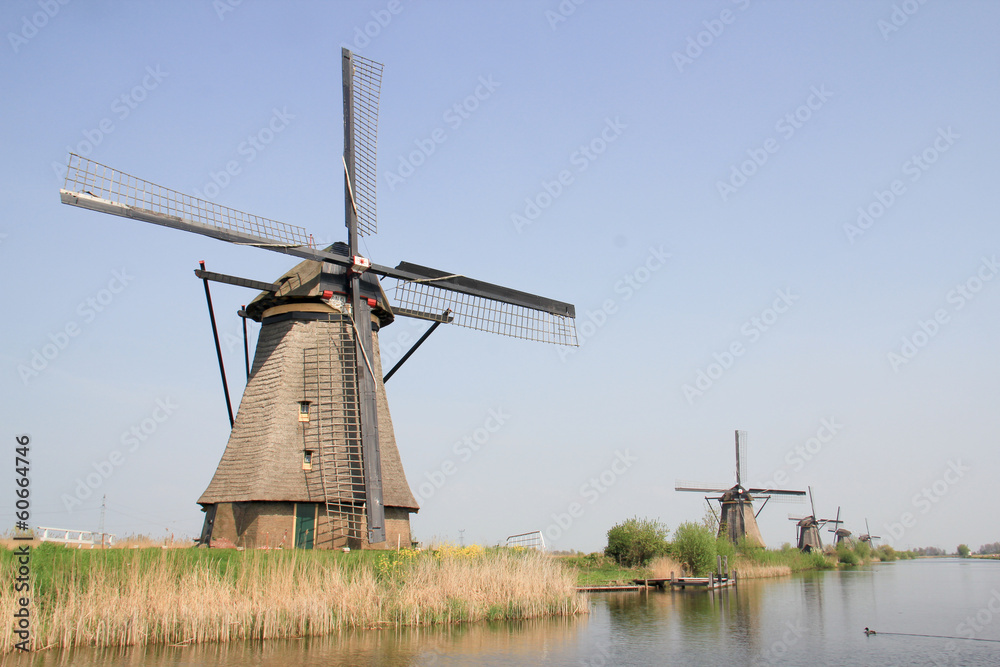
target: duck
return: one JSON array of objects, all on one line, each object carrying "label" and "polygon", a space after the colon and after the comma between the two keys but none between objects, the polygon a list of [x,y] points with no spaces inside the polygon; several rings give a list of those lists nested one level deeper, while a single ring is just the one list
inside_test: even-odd
[{"label": "duck", "polygon": [[877,635],[876,631],[872,630],[871,630],[867,627],[865,627],[864,632],[866,636]]}]

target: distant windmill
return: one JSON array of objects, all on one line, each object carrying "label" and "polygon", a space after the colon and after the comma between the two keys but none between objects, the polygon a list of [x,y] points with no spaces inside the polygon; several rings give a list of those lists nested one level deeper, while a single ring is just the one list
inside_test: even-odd
[{"label": "distant windmill", "polygon": [[810,504],[812,511],[811,515],[804,517],[797,517],[789,516],[789,519],[797,522],[798,535],[797,546],[802,552],[809,552],[814,550],[822,551],[823,547],[820,534],[820,528],[824,525],[832,521],[828,519],[817,519],[816,514],[811,487],[808,487]]},{"label": "distant windmill", "polygon": [[[765,544],[756,521],[756,517],[772,496],[806,496],[805,491],[759,488],[743,488],[742,481],[745,476],[746,444],[746,432],[736,430],[736,485],[727,488],[723,485],[713,486],[691,486],[678,483],[675,487],[675,491],[684,491],[706,493],[721,493],[721,497],[705,499],[718,501],[721,506],[721,516],[719,520],[719,535],[726,535],[733,543],[744,537],[750,545],[764,547]],[[752,501],[764,498],[764,502],[755,514]]]},{"label": "distant windmill", "polygon": [[841,508],[838,505],[837,518],[829,523],[836,526],[828,531],[835,534],[835,544],[846,543],[847,546],[852,546],[853,541],[851,535],[853,533],[845,528],[838,527],[843,523],[839,518]]},{"label": "distant windmill", "polygon": [[880,536],[872,535],[868,526],[868,521],[866,517],[865,521],[866,529],[866,534],[859,536],[859,540],[862,542],[868,543],[870,547],[875,548],[874,540],[882,538]]},{"label": "distant windmill", "polygon": [[[342,548],[410,544],[409,516],[419,508],[405,477],[393,432],[380,360],[378,331],[401,315],[444,323],[541,342],[577,345],[573,305],[403,261],[394,268],[379,265],[360,255],[359,236],[376,233],[376,134],[382,65],[342,50],[344,129],[344,195],[347,242],[317,249],[306,230],[191,197],[72,154],[60,199],[63,203],[282,253],[304,260],[272,283],[197,270],[199,278],[261,290],[241,314],[261,323],[255,358],[229,440],[212,481],[198,502],[206,514],[200,542],[227,541],[240,546],[266,546],[283,534],[292,534],[294,547]],[[378,277],[397,279],[392,303],[383,290]]]}]

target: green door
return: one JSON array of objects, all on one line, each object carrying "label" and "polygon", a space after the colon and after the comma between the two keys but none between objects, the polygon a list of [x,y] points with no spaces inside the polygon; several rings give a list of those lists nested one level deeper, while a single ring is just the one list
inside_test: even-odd
[{"label": "green door", "polygon": [[295,548],[312,549],[313,547],[315,528],[315,504],[305,503],[296,504],[295,517]]}]

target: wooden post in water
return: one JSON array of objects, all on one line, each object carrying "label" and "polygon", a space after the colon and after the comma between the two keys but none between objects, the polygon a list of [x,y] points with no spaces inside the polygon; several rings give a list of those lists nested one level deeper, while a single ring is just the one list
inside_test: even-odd
[{"label": "wooden post in water", "polygon": [[710,571],[708,579],[708,585],[709,589],[710,589],[714,588],[714,573]]},{"label": "wooden post in water", "polygon": [[716,572],[717,576],[721,578],[722,574],[722,556],[718,554],[717,555]]},{"label": "wooden post in water", "polygon": [[728,579],[729,577],[728,558],[728,555],[724,556],[723,557],[723,564],[725,577]]}]

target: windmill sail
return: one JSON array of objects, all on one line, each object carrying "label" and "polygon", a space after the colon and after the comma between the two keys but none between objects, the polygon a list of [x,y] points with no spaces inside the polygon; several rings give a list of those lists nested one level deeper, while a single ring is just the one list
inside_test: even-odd
[{"label": "windmill sail", "polygon": [[382,77],[383,65],[352,53],[344,48],[342,52],[345,60],[344,83],[345,90],[344,101],[345,108],[344,118],[349,119],[352,149],[345,152],[345,169],[354,177],[349,179],[350,191],[347,196],[352,197],[357,216],[357,231],[360,236],[374,235],[377,231],[376,194],[377,175],[376,168],[378,104]]}]

